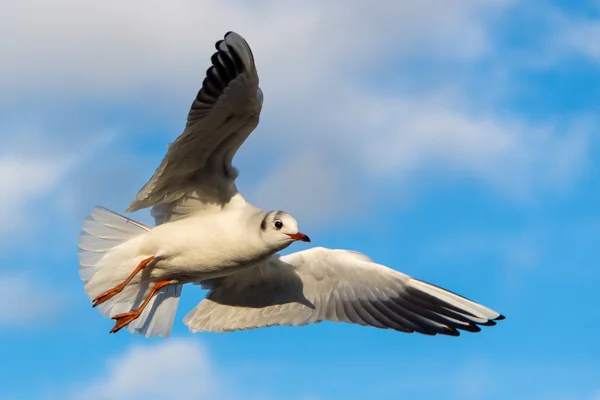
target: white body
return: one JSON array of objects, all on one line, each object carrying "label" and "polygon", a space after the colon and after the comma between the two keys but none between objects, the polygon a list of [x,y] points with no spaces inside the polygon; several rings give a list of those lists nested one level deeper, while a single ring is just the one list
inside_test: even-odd
[{"label": "white body", "polygon": [[264,212],[252,205],[238,200],[234,206],[226,207],[219,211],[210,211],[191,215],[186,218],[157,226],[145,234],[139,246],[140,256],[154,256],[156,260],[148,275],[154,280],[173,280],[180,283],[197,282],[207,279],[229,275],[262,261],[282,249],[276,247],[268,248],[258,234],[260,220]]}]

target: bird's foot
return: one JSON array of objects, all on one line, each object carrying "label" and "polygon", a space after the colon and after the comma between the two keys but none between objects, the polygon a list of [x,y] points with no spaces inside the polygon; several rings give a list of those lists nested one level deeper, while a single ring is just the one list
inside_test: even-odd
[{"label": "bird's foot", "polygon": [[112,317],[116,322],[114,327],[110,331],[110,333],[115,333],[139,317],[141,311],[137,310],[136,310],[116,315]]},{"label": "bird's foot", "polygon": [[122,291],[124,287],[124,285],[118,285],[111,289],[110,289],[99,295],[92,301],[92,306],[95,307],[107,301]]},{"label": "bird's foot", "polygon": [[145,268],[149,264],[155,259],[153,256],[142,261],[125,280],[125,281],[111,289],[110,289],[96,297],[92,302],[93,308],[107,301],[122,291],[128,283],[132,280],[134,276]]}]

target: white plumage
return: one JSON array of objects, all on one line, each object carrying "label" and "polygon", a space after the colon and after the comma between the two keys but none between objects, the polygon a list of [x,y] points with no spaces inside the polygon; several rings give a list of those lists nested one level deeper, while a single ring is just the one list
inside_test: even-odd
[{"label": "white plumage", "polygon": [[[84,222],[79,244],[80,277],[84,282],[84,288],[91,300],[108,289],[121,283],[142,260],[149,256],[139,255],[140,244],[151,227],[127,218],[101,207],[96,207],[91,214]],[[128,331],[150,337],[155,336],[168,337],[170,333],[177,308],[182,285],[174,284],[161,289],[151,300],[139,317],[127,326]],[[150,290],[150,281],[140,274],[135,276],[119,295],[97,307],[102,314],[110,318],[138,307]]]},{"label": "white plumage", "polygon": [[211,331],[220,332],[279,325],[302,325],[324,321],[344,322],[425,334],[437,334],[458,335],[458,330],[479,331],[478,325],[494,325],[492,321],[501,317],[498,313],[462,297],[373,262],[363,254],[342,250],[331,250],[323,248],[315,248],[281,257],[274,257],[257,267],[243,272],[205,283],[211,290],[207,298],[185,317],[184,322],[193,331]]},{"label": "white plumage", "polygon": [[296,219],[281,211],[266,212],[247,202],[236,189],[237,172],[232,164],[234,155],[258,123],[263,97],[252,53],[246,41],[236,33],[230,32],[218,43],[202,87],[192,105],[184,132],[169,146],[166,156],[150,179],[137,194],[128,211],[150,207],[157,226],[152,228],[100,207],[96,208],[84,222],[79,244],[80,274],[87,294],[103,315],[117,320],[112,333],[126,326],[131,332],[149,336],[169,336],[177,308],[182,285],[186,283],[199,283],[210,289],[209,295],[183,319],[191,330],[220,332],[278,325],[301,325],[328,320],[427,334],[458,335],[460,330],[475,332],[480,330],[479,325],[495,325],[494,321],[503,318],[499,313],[460,296],[373,262],[365,255],[351,251],[316,248],[281,257],[275,254],[297,240],[310,241],[307,236],[299,232]]}]

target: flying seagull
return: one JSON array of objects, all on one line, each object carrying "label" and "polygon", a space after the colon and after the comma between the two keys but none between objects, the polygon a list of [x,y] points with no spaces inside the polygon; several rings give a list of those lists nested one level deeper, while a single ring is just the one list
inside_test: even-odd
[{"label": "flying seagull", "polygon": [[199,284],[209,290],[208,294],[183,320],[191,331],[223,332],[281,325],[303,325],[324,321],[345,322],[410,333],[459,335],[459,331],[478,332],[481,326],[489,326],[505,317],[493,310],[446,290],[374,262],[367,256],[353,251],[327,249],[318,247],[284,256],[276,254],[296,241],[310,242],[310,238],[299,230],[297,220],[283,211],[265,211],[247,202],[236,188],[237,171],[232,165],[233,156],[258,124],[263,98],[252,52],[246,41],[235,32],[229,32],[218,43],[202,86],[191,107],[183,133],[169,146],[166,155],[152,177],[141,189],[126,212],[130,212],[150,207],[156,226],[152,227],[97,206],[85,220],[79,240],[79,273],[92,304],[104,315],[115,320],[111,334],[125,327],[131,332],[147,336],[168,337],[171,331],[182,287],[186,283]]}]

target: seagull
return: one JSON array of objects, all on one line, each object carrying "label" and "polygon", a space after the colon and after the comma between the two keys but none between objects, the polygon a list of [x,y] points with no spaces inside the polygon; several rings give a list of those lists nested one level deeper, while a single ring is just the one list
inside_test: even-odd
[{"label": "seagull", "polygon": [[126,212],[150,208],[156,226],[151,227],[99,206],[84,220],[79,239],[79,273],[88,297],[103,315],[116,321],[111,333],[127,328],[130,332],[148,337],[168,337],[171,332],[183,284],[197,284],[208,290],[206,297],[182,320],[192,332],[225,332],[283,325],[300,326],[323,321],[343,322],[409,333],[458,336],[460,331],[479,332],[482,326],[490,326],[505,318],[496,311],[454,293],[377,263],[365,255],[354,251],[317,247],[283,256],[277,254],[297,241],[310,242],[309,236],[299,231],[297,219],[280,210],[266,211],[246,201],[238,191],[235,182],[239,172],[231,165],[235,154],[258,124],[263,100],[253,54],[246,40],[236,32],[229,32],[218,42],[201,88],[192,104],[183,133],[170,145],[164,158],[149,181],[140,189]]}]

